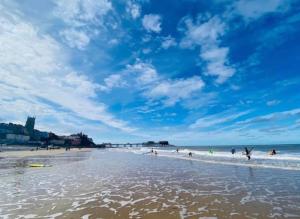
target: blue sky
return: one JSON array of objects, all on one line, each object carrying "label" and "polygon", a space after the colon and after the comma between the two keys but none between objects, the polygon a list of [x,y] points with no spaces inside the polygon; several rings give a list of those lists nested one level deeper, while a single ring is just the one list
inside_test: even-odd
[{"label": "blue sky", "polygon": [[300,70],[300,2],[296,0],[214,0],[210,1],[182,0],[163,1],[137,0],[31,0],[23,1],[3,0],[0,4],[0,122],[9,122],[24,123],[27,115],[37,116],[37,128],[62,134],[76,133],[82,131],[90,135],[97,142],[141,142],[149,140],[169,140],[172,144],[189,145],[299,143],[300,129]]}]

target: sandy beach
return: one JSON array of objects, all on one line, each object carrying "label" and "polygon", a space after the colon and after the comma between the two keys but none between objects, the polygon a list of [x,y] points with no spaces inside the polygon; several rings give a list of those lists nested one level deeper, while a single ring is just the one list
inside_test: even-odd
[{"label": "sandy beach", "polygon": [[[103,150],[92,150],[86,153],[71,153],[67,152],[51,156],[31,156],[18,159],[6,158],[0,159],[0,218],[82,218],[86,219],[107,218],[147,218],[152,219],[175,218],[220,219],[231,218],[235,219],[254,218],[300,218],[300,184],[299,171],[214,164],[192,160],[185,160],[157,155],[131,153],[131,149],[125,150],[105,149]],[[20,160],[24,163],[36,162],[50,164],[48,168],[30,168],[25,165],[17,165]],[[7,163],[11,164],[5,167]]]},{"label": "sandy beach", "polygon": [[53,156],[66,153],[77,152],[87,152],[92,150],[88,148],[77,149],[79,148],[72,148],[71,150],[67,151],[63,148],[60,149],[56,149],[48,150],[43,149],[37,150],[32,150],[24,151],[26,150],[14,151],[8,151],[0,152],[0,159],[1,157],[4,158],[12,157],[19,158],[31,157],[40,156]]}]

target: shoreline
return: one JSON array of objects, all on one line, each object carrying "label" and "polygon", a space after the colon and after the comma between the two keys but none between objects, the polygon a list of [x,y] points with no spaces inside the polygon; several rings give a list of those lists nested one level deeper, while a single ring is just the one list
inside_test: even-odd
[{"label": "shoreline", "polygon": [[30,151],[32,150],[24,151],[26,150],[8,151],[6,151],[0,152],[0,158],[11,158],[9,157],[18,158],[32,157],[39,156],[51,156],[58,155],[71,152],[89,152],[93,149],[89,148],[82,148],[80,149],[76,148],[72,148],[68,151],[65,150],[65,148],[61,148],[59,149],[54,149],[48,150],[44,149],[34,150]]}]

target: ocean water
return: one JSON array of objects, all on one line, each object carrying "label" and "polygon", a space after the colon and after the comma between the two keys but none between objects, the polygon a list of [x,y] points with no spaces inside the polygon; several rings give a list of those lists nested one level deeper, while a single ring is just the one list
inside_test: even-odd
[{"label": "ocean water", "polygon": [[[300,170],[300,145],[275,145],[271,146],[261,145],[257,145],[251,146],[251,145],[246,147],[250,148],[248,149],[254,148],[251,152],[251,160],[248,160],[244,153],[244,146],[209,146],[171,147],[166,147],[152,148],[161,156],[171,157],[177,159],[185,159],[197,161],[227,165],[247,166],[251,167],[264,168],[274,168],[292,170]],[[151,148],[139,148],[126,148],[127,151],[138,154],[148,154]],[[269,152],[273,149],[275,149],[277,153],[276,155],[270,155]],[[237,151],[234,155],[230,152],[233,147]],[[192,158],[188,157],[188,152],[192,152]],[[176,153],[176,148],[178,148],[180,152]],[[209,153],[211,149],[213,153]]]},{"label": "ocean water", "polygon": [[[191,219],[220,219],[231,218],[235,219],[254,218],[300,218],[300,171],[294,167],[290,169],[282,168],[270,168],[262,164],[249,165],[250,162],[258,162],[253,152],[253,159],[248,163],[245,157],[237,158],[227,158],[227,150],[220,150],[220,156],[212,157],[206,158],[207,149],[187,148],[181,148],[181,152],[177,154],[174,148],[156,148],[158,155],[149,153],[150,148],[127,148],[96,150],[78,153],[67,152],[63,155],[24,158],[20,159],[10,158],[1,158],[0,166],[9,163],[5,168],[0,168],[0,218],[10,219],[37,218],[80,218],[84,219],[105,218],[130,218],[163,219],[168,218],[181,219],[186,218]],[[33,162],[49,164],[49,167],[41,168],[30,168],[26,165]],[[192,149],[195,154],[192,158],[187,157],[186,153]],[[201,153],[205,153],[202,157]]]}]

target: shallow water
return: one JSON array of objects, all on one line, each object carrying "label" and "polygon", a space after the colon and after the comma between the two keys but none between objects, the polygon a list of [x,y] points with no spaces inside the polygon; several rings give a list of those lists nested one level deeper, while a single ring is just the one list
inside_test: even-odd
[{"label": "shallow water", "polygon": [[[227,165],[213,164],[195,160],[179,159],[157,155],[132,153],[132,149],[112,150],[95,150],[91,152],[80,153],[43,158],[38,158],[40,163],[44,161],[53,166],[44,168],[31,168],[11,165],[5,168],[0,168],[0,218],[300,218],[300,171]],[[33,162],[29,158],[25,158],[26,162]],[[2,158],[0,165],[5,163]]]},{"label": "shallow water", "polygon": [[[249,162],[244,153],[244,146],[235,146],[236,153],[234,154],[231,153],[232,146],[198,147],[179,147],[179,153],[176,152],[175,147],[153,148],[158,152],[160,156],[164,156],[169,157],[180,159],[192,159],[188,157],[188,153],[192,152],[193,156],[192,160],[205,162],[209,163],[213,163],[225,165],[229,165],[265,168],[271,168],[293,170],[300,170],[300,145],[266,146],[259,145],[261,146],[248,146],[249,149],[253,148],[251,155],[251,159]],[[124,148],[121,150],[126,150],[138,154],[148,154],[151,148]],[[273,149],[276,149],[277,154],[272,156],[268,152]],[[212,153],[209,152],[211,149]]]}]

